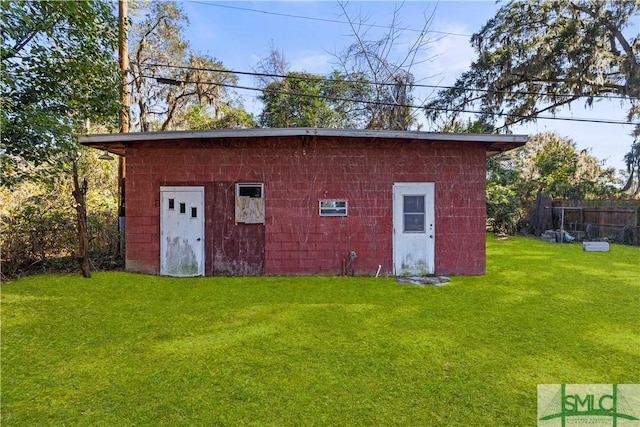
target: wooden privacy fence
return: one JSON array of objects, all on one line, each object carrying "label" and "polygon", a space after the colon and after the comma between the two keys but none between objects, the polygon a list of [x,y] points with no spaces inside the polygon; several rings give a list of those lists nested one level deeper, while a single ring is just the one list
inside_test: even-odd
[{"label": "wooden privacy fence", "polygon": [[630,245],[640,245],[640,200],[554,200],[552,203],[554,227],[565,230],[580,240],[593,240],[604,239]]}]

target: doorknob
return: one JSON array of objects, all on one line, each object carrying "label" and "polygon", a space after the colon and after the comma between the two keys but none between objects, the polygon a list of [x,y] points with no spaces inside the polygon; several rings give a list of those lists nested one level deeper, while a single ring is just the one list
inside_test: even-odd
[{"label": "doorknob", "polygon": [[201,241],[201,238],[197,238],[197,241]]}]

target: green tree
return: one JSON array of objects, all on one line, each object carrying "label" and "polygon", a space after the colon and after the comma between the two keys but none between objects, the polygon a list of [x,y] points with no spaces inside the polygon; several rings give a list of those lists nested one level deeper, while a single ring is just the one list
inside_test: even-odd
[{"label": "green tree", "polygon": [[516,233],[519,227],[526,216],[526,210],[525,205],[527,200],[522,197],[520,192],[523,182],[518,170],[501,162],[494,157],[488,157],[487,163],[486,203],[487,217],[495,232],[499,233],[512,234]]},{"label": "green tree", "polygon": [[301,72],[293,72],[289,70],[289,65],[283,53],[272,45],[268,54],[259,60],[255,68],[257,82],[263,92],[260,98],[263,104],[263,110],[259,117],[261,125],[268,127],[298,127],[302,126],[338,128],[365,128],[371,120],[369,104],[373,89],[372,85],[363,73],[356,72],[348,73],[335,70],[325,76]]},{"label": "green tree", "polygon": [[523,225],[529,210],[533,205],[539,192],[557,199],[608,199],[621,197],[614,168],[603,168],[600,162],[586,150],[578,151],[574,142],[553,133],[545,133],[531,136],[527,145],[510,152],[511,161],[501,162],[494,157],[487,158],[487,216],[497,232],[514,233]]},{"label": "green tree", "polygon": [[409,36],[399,21],[402,5],[394,7],[389,13],[390,21],[385,31],[374,35],[368,31],[373,28],[362,15],[350,12],[347,2],[339,1],[338,5],[344,18],[349,24],[353,42],[344,50],[334,54],[335,62],[334,70],[325,77],[301,72],[295,74],[289,70],[289,65],[282,53],[271,45],[270,53],[259,61],[256,68],[262,74],[257,78],[263,91],[262,99],[264,106],[260,121],[263,126],[307,126],[398,130],[408,130],[416,123],[415,116],[419,111],[411,106],[414,102],[413,89],[415,83],[412,69],[425,61],[424,54],[432,41],[428,36],[433,14],[424,13],[423,26],[418,36]]},{"label": "green tree", "polygon": [[82,130],[86,120],[115,125],[120,107],[119,101],[120,79],[114,56],[118,40],[117,21],[110,2],[100,1],[83,1],[63,2],[17,1],[2,1],[0,54],[2,62],[0,110],[0,124],[2,131],[2,144],[0,151],[2,166],[2,185],[11,186],[24,179],[42,177],[70,171],[70,159],[76,157],[76,133]]},{"label": "green tree", "polygon": [[634,197],[640,195],[640,142],[635,142],[632,146],[630,151],[626,154],[624,159],[628,175],[629,173],[628,179],[623,189],[627,193]]},{"label": "green tree", "polygon": [[253,128],[257,127],[256,123],[251,115],[242,109],[223,105],[218,110],[219,116],[215,117],[207,105],[199,104],[191,104],[187,109],[185,117],[186,128],[192,130],[227,129],[238,129]]},{"label": "green tree", "polygon": [[271,82],[264,89],[260,99],[264,105],[260,118],[261,125],[267,127],[319,127],[323,128],[354,127],[357,120],[357,115],[352,113],[357,102],[356,96],[362,92],[367,82],[349,79],[337,73],[331,74],[328,78],[308,73],[289,72],[284,79]]},{"label": "green tree", "polygon": [[265,127],[331,127],[332,120],[334,115],[328,104],[322,97],[321,84],[322,76],[305,73],[290,72],[284,79],[270,83],[264,89],[260,98],[264,105],[260,118],[261,125]]},{"label": "green tree", "polygon": [[224,109],[232,102],[233,94],[228,87],[237,83],[237,77],[225,69],[222,62],[210,57],[194,52],[182,35],[183,26],[188,25],[188,18],[174,1],[158,1],[150,3],[145,15],[131,24],[130,45],[130,59],[132,78],[132,113],[134,117],[134,126],[139,130],[144,132],[156,130],[177,130],[187,128],[186,117],[187,106],[194,104],[207,104],[214,112],[214,116],[219,117]]},{"label": "green tree", "polygon": [[90,277],[89,246],[87,231],[86,202],[87,185],[79,176],[79,154],[75,136],[89,121],[114,125],[120,110],[120,75],[113,56],[118,42],[118,25],[110,2],[101,1],[50,2],[46,1],[3,1],[0,54],[2,62],[1,86],[2,90],[1,109],[2,145],[0,149],[2,168],[2,185],[12,187],[24,180],[54,180],[65,174],[72,176],[77,238],[76,258],[85,277]]},{"label": "green tree", "polygon": [[640,117],[640,39],[638,34],[628,37],[625,32],[639,14],[640,4],[637,0],[579,1],[544,0],[540,1],[510,1],[470,39],[479,57],[451,88],[441,91],[438,98],[425,107],[428,118],[436,120],[446,116],[450,120],[471,107],[479,107],[483,117],[496,122],[503,112],[507,114],[502,123],[507,126],[518,122],[535,120],[540,113],[550,112],[581,99],[589,106],[599,97],[613,96],[625,98],[630,104],[628,119]]},{"label": "green tree", "polygon": [[590,154],[588,150],[577,150],[575,142],[553,133],[544,133],[531,136],[526,146],[517,150],[516,157],[516,166],[520,172],[523,180],[523,185],[520,190],[524,198],[532,200],[539,190],[555,198],[564,199],[592,199],[617,197],[620,193],[617,188],[618,182],[613,168],[603,168],[600,162]]},{"label": "green tree", "polygon": [[[34,272],[43,272],[49,269],[68,271],[74,267],[78,244],[76,214],[74,208],[76,201],[72,195],[73,187],[73,177],[69,174],[49,175],[48,180],[18,182],[10,188],[0,188],[0,221],[2,232],[2,238],[0,244],[0,256],[3,261],[3,273],[11,277],[15,277]],[[109,267],[117,263],[118,235],[116,227],[117,209],[117,162],[106,162],[97,159],[93,149],[79,147],[77,165],[79,169],[79,175],[87,177],[89,191],[86,196],[87,232],[90,245],[88,254],[94,265],[100,268]]]},{"label": "green tree", "polygon": [[332,110],[334,110],[338,118],[336,127],[347,128],[366,128],[371,122],[371,111],[370,106],[372,101],[371,96],[373,88],[372,84],[365,74],[358,72],[345,73],[335,70],[326,77],[326,81],[323,85],[323,92]]}]

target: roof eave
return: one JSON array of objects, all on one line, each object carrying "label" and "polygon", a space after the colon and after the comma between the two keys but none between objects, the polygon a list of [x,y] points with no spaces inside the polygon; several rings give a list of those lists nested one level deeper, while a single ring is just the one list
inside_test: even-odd
[{"label": "roof eave", "polygon": [[265,137],[286,137],[305,136],[379,139],[396,139],[453,142],[478,142],[486,144],[487,155],[492,155],[519,147],[526,143],[528,137],[524,135],[468,134],[403,131],[347,129],[307,128],[264,128],[256,129],[211,130],[201,131],[179,131],[119,133],[115,134],[91,134],[79,135],[78,139],[81,144],[101,150],[105,149],[115,154],[126,155],[126,144],[150,141],[193,140],[214,139],[256,138]]}]

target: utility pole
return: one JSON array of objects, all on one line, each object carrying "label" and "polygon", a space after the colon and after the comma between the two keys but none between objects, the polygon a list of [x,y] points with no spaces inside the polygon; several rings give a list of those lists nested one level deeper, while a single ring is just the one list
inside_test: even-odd
[{"label": "utility pole", "polygon": [[130,124],[130,112],[129,91],[128,76],[129,68],[128,43],[127,0],[119,0],[119,59],[120,69],[122,73],[122,81],[121,100],[122,104],[121,121],[120,133],[128,133]]},{"label": "utility pole", "polygon": [[[120,133],[128,133],[130,125],[130,114],[129,85],[128,81],[129,71],[128,38],[127,0],[119,0],[119,63],[122,76],[121,98],[122,108],[120,118],[121,125],[120,129]],[[124,156],[120,154],[118,165],[118,220],[119,242],[119,253],[124,259],[125,251],[124,237],[125,233],[125,179],[126,161]]]}]

